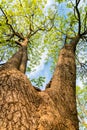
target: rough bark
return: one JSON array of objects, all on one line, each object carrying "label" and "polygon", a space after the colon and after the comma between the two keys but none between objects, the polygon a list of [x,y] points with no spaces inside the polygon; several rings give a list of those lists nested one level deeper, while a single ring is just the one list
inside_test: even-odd
[{"label": "rough bark", "polygon": [[[47,88],[45,91],[41,92],[34,89],[30,82],[24,74],[20,71],[19,66],[13,67],[13,66],[1,68],[0,73],[0,130],[78,130],[78,122],[76,106],[76,92],[75,88],[76,76],[75,52],[76,45],[79,40],[79,38],[75,38],[71,43],[66,45],[61,49],[58,62],[51,82],[50,84],[50,88]],[[21,54],[20,59],[23,54],[23,48],[22,51],[20,54]]]}]

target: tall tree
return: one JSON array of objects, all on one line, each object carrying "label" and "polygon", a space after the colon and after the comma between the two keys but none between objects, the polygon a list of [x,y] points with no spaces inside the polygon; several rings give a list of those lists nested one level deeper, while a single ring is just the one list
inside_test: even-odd
[{"label": "tall tree", "polygon": [[[58,17],[59,21],[62,20],[58,26],[54,23],[55,14],[51,17],[44,19],[45,16],[41,10],[45,2],[40,6],[35,0],[30,2],[18,1],[9,1],[6,5],[2,3],[7,1],[2,1],[0,8],[1,12],[1,22],[2,32],[1,36],[7,46],[8,42],[12,43],[13,41],[21,47],[5,64],[0,67],[0,129],[3,130],[60,130],[78,130],[79,128],[77,113],[76,106],[76,66],[75,57],[76,47],[81,39],[87,40],[87,27],[86,23],[87,15],[87,7],[85,10],[84,17],[81,18],[81,16],[79,7],[81,0],[76,0],[75,3],[70,2],[68,6],[73,7],[74,13],[70,12],[68,19],[65,19],[61,16]],[[37,34],[37,38],[39,34],[39,31],[48,31],[48,37],[52,29],[53,32],[56,28],[56,32],[60,32],[59,39],[64,39],[64,45],[60,51],[57,64],[51,81],[47,87],[46,91],[39,91],[32,86],[29,80],[25,75],[27,58],[27,49],[29,43],[29,48],[33,37]],[[71,24],[64,28],[64,24]],[[38,17],[37,10],[41,11]],[[72,23],[73,28],[70,27]],[[44,16],[41,19],[40,16]],[[83,20],[84,24],[81,24]],[[32,9],[29,7],[31,5]],[[20,19],[18,19],[19,17],[20,15]],[[1,44],[2,46],[2,39]],[[23,22],[23,27],[22,25]]]}]

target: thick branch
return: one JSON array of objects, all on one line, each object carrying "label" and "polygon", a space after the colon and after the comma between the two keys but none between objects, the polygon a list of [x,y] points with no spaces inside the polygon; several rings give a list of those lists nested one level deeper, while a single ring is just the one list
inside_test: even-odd
[{"label": "thick branch", "polygon": [[80,2],[80,0],[76,0],[76,6],[74,7],[76,11],[77,15],[78,19],[77,17],[78,23],[78,33],[80,36],[81,30],[81,18],[80,13],[78,7],[78,6]]},{"label": "thick branch", "polygon": [[80,0],[76,0],[76,5],[78,6],[80,2]]}]

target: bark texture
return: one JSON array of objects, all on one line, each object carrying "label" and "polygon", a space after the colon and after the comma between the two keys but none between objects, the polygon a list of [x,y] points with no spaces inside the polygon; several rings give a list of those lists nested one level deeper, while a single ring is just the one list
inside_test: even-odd
[{"label": "bark texture", "polygon": [[[77,130],[79,129],[78,124],[77,112],[76,107],[76,92],[75,88],[76,76],[75,52],[76,43],[78,42],[79,38],[77,39],[77,38],[73,40],[73,44],[66,45],[61,49],[59,59],[53,76],[52,80],[50,84],[50,88],[47,88],[45,91],[41,92],[34,89],[30,82],[24,74],[20,71],[20,67],[18,66],[19,62],[18,63],[15,67],[11,65],[10,67],[7,63],[7,67],[3,66],[5,67],[0,68],[0,130]],[[20,49],[17,53],[15,59],[19,53],[20,54],[19,58],[20,60],[18,61],[22,61],[21,56],[23,56],[23,52],[25,49],[23,50],[22,48],[22,52]]]}]

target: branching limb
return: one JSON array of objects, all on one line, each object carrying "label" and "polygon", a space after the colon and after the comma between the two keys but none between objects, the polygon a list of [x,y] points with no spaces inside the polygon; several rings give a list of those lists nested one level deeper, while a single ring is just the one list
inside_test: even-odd
[{"label": "branching limb", "polygon": [[[78,26],[78,35],[82,34],[81,33],[81,18],[80,13],[78,7],[78,6],[80,2],[80,0],[76,0],[76,5],[74,6],[75,12],[77,14]],[[75,16],[76,16],[77,15],[75,15]]]},{"label": "branching limb", "polygon": [[76,58],[78,62],[82,69],[87,70],[87,64],[80,62],[78,58],[77,59],[77,55]]},{"label": "branching limb", "polygon": [[24,38],[24,41],[23,42],[17,41],[15,41],[15,43],[23,47],[23,46],[27,47],[28,42],[28,38]]},{"label": "branching limb", "polygon": [[10,39],[14,37],[14,35],[23,40],[24,40],[24,39],[23,35],[15,31],[12,25],[9,23],[8,18],[4,10],[0,7],[0,9],[2,12],[6,20],[6,24],[8,25],[11,30],[13,34],[11,35]]},{"label": "branching limb", "polygon": [[80,0],[76,0],[75,6],[71,0],[70,0],[72,4],[72,5],[74,8],[74,15],[76,19],[78,22],[78,35],[80,35],[81,31],[81,18],[80,13],[78,7],[78,6],[80,2]]},{"label": "branching limb", "polygon": [[[24,16],[30,20],[29,31],[26,37],[29,39],[31,39],[29,38],[37,33],[37,32],[42,31],[49,31],[53,28],[54,24],[53,21],[55,17],[55,14],[54,16],[52,20],[51,18],[52,24],[48,29],[47,27],[49,24],[49,22],[46,26],[46,27],[41,26],[43,27],[38,26],[40,27],[37,26],[39,25],[35,25],[35,24],[33,21],[34,12],[31,16],[31,19],[29,19],[30,18],[26,15],[27,16]],[[6,21],[6,25],[9,27],[12,32],[12,34],[9,34],[9,38],[5,41],[9,41],[15,36],[17,36],[19,39],[18,43],[17,40],[16,42],[18,45],[19,43],[19,41],[22,40],[23,41],[25,39],[23,35],[24,34],[18,33],[20,32],[15,31],[14,26],[13,28],[12,24],[9,23],[8,17],[5,11],[0,7],[0,11],[1,10],[3,15],[4,15]],[[32,24],[33,24],[36,26],[36,30],[32,28]],[[19,0],[20,4],[22,4],[21,1],[22,0]],[[44,24],[45,24],[45,23],[44,22]]]},{"label": "branching limb", "polygon": [[27,38],[29,38],[37,33],[37,32],[42,31],[50,31],[53,27],[55,25],[51,24],[53,25],[48,29],[37,27],[39,28],[34,31],[35,30],[33,30],[28,33]]},{"label": "branching limb", "polygon": [[76,5],[78,6],[80,2],[80,0],[76,0]]},{"label": "branching limb", "polygon": [[82,37],[86,37],[87,39],[87,37],[83,35],[87,35],[87,28],[81,35]]},{"label": "branching limb", "polygon": [[[50,18],[50,22],[52,22],[52,24],[50,28],[47,28],[49,24],[49,22],[45,27],[45,23],[44,21],[43,26],[39,26],[34,23],[33,20],[34,12],[31,16],[29,30],[29,34],[28,32],[27,38],[29,38],[35,34],[40,31],[49,31],[53,28],[54,24],[55,15],[56,15],[55,13],[54,17],[51,19]],[[32,29],[32,23],[37,29],[36,30]],[[26,15],[25,17],[29,19],[30,18]]]}]

